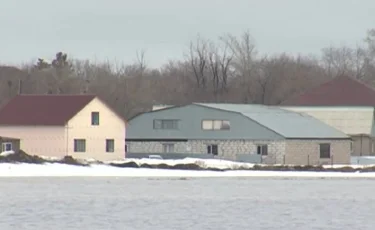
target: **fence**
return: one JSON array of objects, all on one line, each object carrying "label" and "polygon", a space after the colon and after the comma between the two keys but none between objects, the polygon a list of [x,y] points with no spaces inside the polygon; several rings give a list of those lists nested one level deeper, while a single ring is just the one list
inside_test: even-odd
[{"label": "fence", "polygon": [[211,154],[191,153],[126,153],[126,158],[134,158],[136,159],[147,158],[151,155],[158,155],[162,157],[164,159],[173,159],[171,160],[178,159],[190,158],[207,159],[215,159],[230,160],[234,160],[240,162],[252,163],[257,164],[262,163],[262,158],[260,155],[254,154],[236,154],[235,159],[231,158],[228,158],[224,156],[215,156]]},{"label": "fence", "polygon": [[[165,159],[171,159],[171,160],[188,158],[209,159],[215,159],[230,160],[240,162],[258,164],[285,164],[290,162],[285,155],[280,159],[276,161],[275,157],[269,156],[263,156],[256,154],[236,154],[234,158],[229,158],[222,156],[215,156],[211,154],[193,153],[126,153],[126,158],[133,158],[138,159],[145,158],[149,158],[150,155],[158,155]],[[297,160],[294,156],[291,164],[302,165],[334,165],[334,157],[332,154],[330,158],[325,159],[313,158],[309,155],[305,155]],[[375,164],[375,156],[371,159],[361,159],[362,165],[364,161],[368,164]],[[353,165],[353,159],[352,162]]]},{"label": "fence", "polygon": [[281,164],[304,165],[331,165],[336,164],[334,155],[332,155],[328,158],[320,158],[319,156],[307,154],[308,155],[293,156],[289,156],[293,159],[292,160],[288,159],[285,155],[283,156]]}]

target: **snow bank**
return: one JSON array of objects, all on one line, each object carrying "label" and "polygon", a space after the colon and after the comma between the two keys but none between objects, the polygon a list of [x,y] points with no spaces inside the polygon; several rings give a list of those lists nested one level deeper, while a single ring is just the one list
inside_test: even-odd
[{"label": "snow bank", "polygon": [[[181,170],[152,169],[140,168],[123,168],[115,167],[104,164],[92,164],[89,166],[78,166],[54,163],[38,164],[29,164],[21,163],[17,164],[11,163],[2,163],[0,166],[0,177],[172,177],[176,178],[203,177],[283,177],[288,178],[292,177],[301,178],[375,178],[375,172],[365,173],[353,172],[355,173],[329,172],[308,172],[286,171],[259,171],[247,170],[217,171],[203,171]],[[230,161],[216,161],[218,160],[208,161],[204,160],[203,162],[211,166],[215,165],[218,167],[226,167],[230,164]],[[170,161],[171,164],[181,163],[181,159],[176,161]],[[184,163],[188,161],[192,161],[197,159],[187,159]],[[141,161],[150,163],[149,159]],[[153,162],[157,164],[161,162]],[[243,163],[235,163],[239,165]]]},{"label": "snow bank", "polygon": [[153,159],[145,158],[139,159],[127,158],[129,159],[118,161],[109,161],[104,163],[108,164],[112,163],[116,164],[120,164],[125,163],[134,162],[139,165],[139,166],[143,164],[154,165],[164,164],[172,166],[180,164],[196,164],[203,168],[227,169],[249,168],[250,168],[254,166],[254,164],[248,163],[244,163],[231,161],[218,159],[206,159],[188,158],[172,160],[164,159],[161,160],[157,159]]},{"label": "snow bank", "polygon": [[[24,163],[0,163],[0,177],[92,177],[176,177],[180,178],[195,177],[299,177],[322,178],[375,178],[375,169],[374,167],[367,172],[362,172],[356,171],[356,169],[364,171],[369,166],[357,165],[329,165],[321,167],[314,171],[309,171],[305,168],[299,170],[295,167],[279,170],[273,166],[261,166],[248,163],[235,162],[226,160],[214,159],[202,159],[188,158],[176,160],[170,160],[150,159],[146,158],[144,159],[130,159],[100,163],[94,161],[86,166],[74,165],[64,162],[49,162],[32,164]],[[333,172],[334,170],[329,171],[328,169],[337,169],[339,171],[344,167],[348,167],[352,171],[340,172]],[[120,164],[126,164],[130,164],[125,167]],[[162,165],[167,165],[167,167],[159,167]],[[198,167],[198,170],[191,170]]]},{"label": "snow bank", "polygon": [[16,153],[12,150],[9,151],[5,151],[0,153],[0,156],[5,156],[3,157],[8,156]]},{"label": "snow bank", "polygon": [[[266,167],[271,165],[262,164],[258,164],[238,162],[226,160],[216,159],[208,159],[188,158],[172,160],[164,159],[163,160],[155,159],[144,158],[140,159],[127,158],[126,160],[116,161],[109,161],[104,163],[109,164],[111,163],[118,164],[133,162],[140,166],[143,164],[154,165],[164,164],[172,166],[179,164],[196,164],[204,168],[227,169],[237,170],[238,169],[248,169],[253,167],[256,165]],[[341,168],[348,167],[355,169],[360,169],[372,167],[375,167],[375,165],[360,165],[352,164],[348,165],[338,164],[333,165],[323,165],[322,167],[325,169],[337,169]],[[277,164],[275,166],[283,166]]]}]

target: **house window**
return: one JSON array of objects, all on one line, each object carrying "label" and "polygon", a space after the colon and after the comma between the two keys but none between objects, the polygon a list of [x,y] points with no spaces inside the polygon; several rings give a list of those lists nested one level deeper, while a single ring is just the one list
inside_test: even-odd
[{"label": "house window", "polygon": [[74,139],[74,152],[86,152],[86,140],[84,139]]},{"label": "house window", "polygon": [[268,155],[268,145],[257,145],[257,154],[260,155]]},{"label": "house window", "polygon": [[106,152],[114,152],[114,148],[115,144],[114,139],[106,139]]},{"label": "house window", "polygon": [[6,143],[2,143],[2,152],[6,151],[10,151],[13,150],[12,145],[12,143],[10,142],[4,142]]},{"label": "house window", "polygon": [[320,145],[320,158],[328,159],[331,158],[331,152],[330,147],[331,147],[329,143],[323,143],[321,144]]},{"label": "house window", "polygon": [[227,120],[202,120],[202,129],[205,130],[230,130],[230,122]]},{"label": "house window", "polygon": [[173,153],[174,151],[174,144],[163,144],[163,152],[166,153]]},{"label": "house window", "polygon": [[218,145],[214,144],[210,144],[212,145],[207,145],[207,153],[210,154],[214,155],[218,155]]},{"label": "house window", "polygon": [[178,120],[174,120],[170,119],[166,120],[159,119],[155,119],[153,123],[154,130],[155,129],[178,129]]},{"label": "house window", "polygon": [[99,112],[92,112],[91,115],[91,125],[96,126],[100,125],[99,124]]},{"label": "house window", "polygon": [[129,145],[125,144],[125,152],[128,152],[128,146]]}]

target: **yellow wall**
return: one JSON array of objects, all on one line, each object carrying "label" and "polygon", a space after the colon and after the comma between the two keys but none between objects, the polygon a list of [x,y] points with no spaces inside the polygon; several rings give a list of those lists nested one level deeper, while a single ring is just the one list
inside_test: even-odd
[{"label": "yellow wall", "polygon": [[345,133],[350,135],[365,134],[370,134],[372,129],[374,111],[373,107],[335,107],[281,107],[281,108],[297,112],[302,112],[307,114]]},{"label": "yellow wall", "polygon": [[[96,98],[92,101],[74,117],[69,121],[66,130],[66,135],[68,142],[68,149],[69,155],[71,155],[75,158],[93,158],[99,160],[112,160],[123,159],[125,155],[125,122],[108,108],[103,102]],[[86,139],[86,152],[84,153],[74,152],[74,139]],[[106,139],[115,139],[115,151],[111,153],[106,153]],[[91,126],[91,112],[99,112],[99,119],[100,121],[98,126]]]},{"label": "yellow wall", "polygon": [[19,138],[20,140],[21,149],[27,153],[31,155],[50,156],[62,157],[66,155],[67,151],[65,142],[65,131],[64,127],[56,126],[0,126],[0,136],[4,136],[8,137]]}]

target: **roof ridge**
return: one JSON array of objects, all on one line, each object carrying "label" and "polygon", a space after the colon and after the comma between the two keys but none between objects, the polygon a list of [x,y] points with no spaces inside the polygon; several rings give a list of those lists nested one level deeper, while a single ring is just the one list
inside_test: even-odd
[{"label": "roof ridge", "polygon": [[360,80],[356,78],[351,77],[347,77],[350,79],[362,85],[375,92],[375,88],[373,88],[373,87],[366,84]]},{"label": "roof ridge", "polygon": [[336,77],[332,79],[329,79],[309,89],[304,91],[297,94],[297,93],[288,98],[280,103],[280,105],[283,105],[284,103],[299,97],[309,93],[310,92],[314,91],[314,90],[319,88],[330,83],[335,80],[336,80]]},{"label": "roof ridge", "polygon": [[63,125],[71,119],[76,114],[97,97],[98,96],[92,95],[80,96],[76,95],[62,96],[56,96],[52,97],[47,95],[18,95],[14,97],[0,109],[0,124],[5,125]]}]

